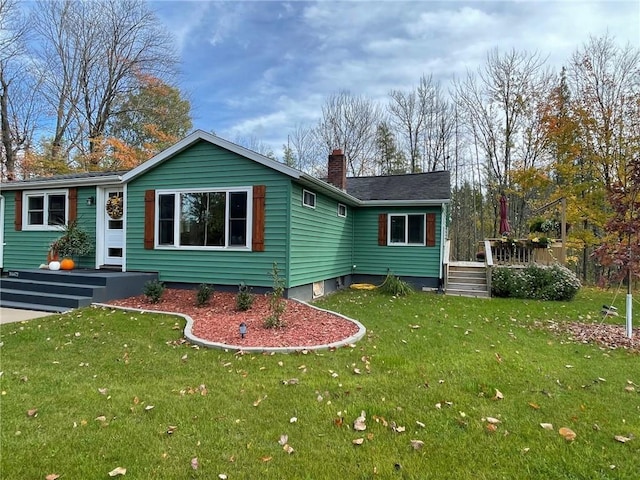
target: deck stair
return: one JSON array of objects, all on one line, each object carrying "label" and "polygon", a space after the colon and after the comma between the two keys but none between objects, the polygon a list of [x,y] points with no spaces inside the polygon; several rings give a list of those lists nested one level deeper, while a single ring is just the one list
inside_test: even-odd
[{"label": "deck stair", "polygon": [[11,270],[0,279],[0,306],[4,307],[56,312],[62,312],[100,302],[141,294],[145,283],[150,280],[158,278],[156,273],[125,272],[77,269],[70,271],[29,270]]},{"label": "deck stair", "polygon": [[449,295],[453,295],[473,297],[491,297],[488,289],[485,264],[481,262],[451,262],[448,267],[447,283],[445,289],[445,293]]}]

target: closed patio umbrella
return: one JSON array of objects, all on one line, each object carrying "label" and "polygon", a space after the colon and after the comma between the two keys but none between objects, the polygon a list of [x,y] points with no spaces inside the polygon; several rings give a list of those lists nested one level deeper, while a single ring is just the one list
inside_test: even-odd
[{"label": "closed patio umbrella", "polygon": [[504,193],[501,195],[499,211],[500,215],[500,222],[499,233],[503,235],[508,235],[511,231],[511,229],[508,220],[508,201]]}]

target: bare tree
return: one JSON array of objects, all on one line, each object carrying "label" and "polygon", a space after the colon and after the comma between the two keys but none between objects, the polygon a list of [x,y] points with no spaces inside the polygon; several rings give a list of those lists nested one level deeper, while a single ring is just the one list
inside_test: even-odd
[{"label": "bare tree", "polygon": [[451,152],[453,148],[455,120],[453,106],[445,97],[438,82],[434,82],[430,76],[427,80],[423,77],[418,92],[423,107],[424,125],[420,139],[422,147],[421,149],[423,158],[422,167],[423,171],[432,171],[440,169],[449,169],[449,163]]},{"label": "bare tree", "polygon": [[111,117],[119,113],[113,110],[117,102],[136,88],[136,74],[145,73],[162,79],[173,71],[177,63],[170,38],[143,0],[99,0],[88,2],[38,0],[33,24],[39,47],[36,51],[39,67],[48,73],[43,91],[44,98],[55,113],[55,129],[52,141],[53,156],[63,155],[74,149],[86,154],[95,153]]},{"label": "bare tree", "polygon": [[25,107],[22,102],[17,101],[14,86],[23,84],[24,75],[20,66],[20,57],[24,52],[24,43],[27,30],[27,23],[20,10],[17,0],[0,0],[0,134],[1,140],[0,149],[2,157],[2,174],[8,181],[16,178],[16,165],[18,153],[28,141],[28,133],[31,128],[20,128],[25,118],[20,114],[20,106]]},{"label": "bare tree", "polygon": [[375,172],[375,160],[374,156],[376,132],[377,126],[383,119],[382,111],[378,104],[361,96],[355,96],[346,91],[342,91],[328,97],[322,109],[322,118],[318,124],[317,131],[318,136],[329,152],[336,148],[340,148],[345,153],[348,163],[348,171],[353,176],[360,176]]},{"label": "bare tree", "polygon": [[537,131],[541,126],[537,121],[540,99],[537,92],[544,92],[549,85],[550,75],[544,69],[544,60],[539,55],[512,50],[503,55],[496,49],[488,54],[486,63],[475,75],[469,72],[464,80],[455,82],[456,97],[462,114],[485,160],[487,188],[488,197],[496,200],[502,191],[511,191],[511,222],[516,232],[524,228],[524,216],[522,211],[524,199],[516,194],[512,176],[515,168],[530,168],[535,160],[539,159],[544,148],[544,142],[538,141],[540,136]]},{"label": "bare tree", "polygon": [[318,138],[317,131],[315,128],[306,127],[299,124],[288,137],[288,146],[291,150],[294,160],[294,166],[300,170],[319,177],[326,176],[327,172],[327,156],[330,152],[323,147],[321,142]]},{"label": "bare tree", "polygon": [[420,80],[420,87],[416,90],[407,91],[393,90],[389,93],[390,98],[387,108],[389,115],[390,122],[395,128],[407,147],[410,164],[410,169],[412,173],[418,171],[418,166],[420,158],[419,141],[420,140],[425,120],[424,113],[423,97],[418,93],[424,91],[422,87],[426,82],[424,75]]}]

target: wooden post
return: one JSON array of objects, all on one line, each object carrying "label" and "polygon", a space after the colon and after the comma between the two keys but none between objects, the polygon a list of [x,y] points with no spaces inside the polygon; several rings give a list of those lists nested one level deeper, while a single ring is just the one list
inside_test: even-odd
[{"label": "wooden post", "polygon": [[567,243],[566,220],[567,215],[566,208],[566,198],[562,196],[561,203],[561,239],[562,243],[559,262],[563,265],[567,264],[566,263],[566,254],[567,248],[566,241]]}]

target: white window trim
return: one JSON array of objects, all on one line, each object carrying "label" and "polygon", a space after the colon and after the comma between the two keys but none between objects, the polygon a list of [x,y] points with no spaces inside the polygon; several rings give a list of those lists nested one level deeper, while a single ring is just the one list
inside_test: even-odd
[{"label": "white window trim", "polygon": [[[346,218],[348,210],[346,205],[341,203],[338,203],[337,208],[337,216],[342,218]],[[341,214],[340,211],[342,207],[344,210],[344,214]]]},{"label": "white window trim", "polygon": [[[60,190],[32,190],[23,192],[22,201],[22,230],[27,231],[60,231],[63,229],[63,225],[47,225],[46,222],[48,218],[48,201],[45,199],[50,195],[65,195],[65,218],[64,224],[66,225],[69,220],[69,194],[68,189],[64,189]],[[28,201],[29,197],[38,197],[41,196],[45,196],[43,216],[43,225],[30,225],[28,221],[29,217]]]},{"label": "white window trim", "polygon": [[[223,251],[221,250],[244,251],[251,251],[252,247],[253,203],[253,187],[249,186],[238,186],[240,187],[217,188],[175,189],[156,190],[155,195],[154,242],[154,249],[165,250]],[[180,233],[180,203],[179,198],[174,203],[174,219],[178,219],[174,222],[174,245],[159,244],[159,195],[179,195],[185,193],[218,193],[222,192],[226,194],[225,211],[225,246],[183,246],[179,245]],[[228,245],[229,205],[228,199],[230,193],[235,193],[238,192],[247,192],[247,233],[245,245]]]},{"label": "white window trim", "polygon": [[[426,242],[426,214],[422,213],[394,213],[388,214],[387,223],[387,245],[392,246],[425,246]],[[418,216],[416,215],[422,216],[424,228],[423,234],[423,238],[422,243],[408,243],[408,217],[411,216]],[[392,238],[391,223],[392,217],[405,217],[405,230],[404,234],[405,242],[392,242]]]},{"label": "white window trim", "polygon": [[[316,204],[317,198],[315,193],[305,189],[303,189],[302,196],[302,205],[307,208],[315,209],[316,208]],[[310,204],[305,203],[305,194],[308,193],[313,199],[313,205],[308,205]]]}]

